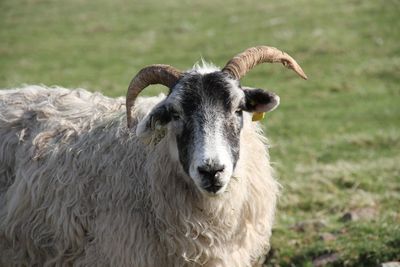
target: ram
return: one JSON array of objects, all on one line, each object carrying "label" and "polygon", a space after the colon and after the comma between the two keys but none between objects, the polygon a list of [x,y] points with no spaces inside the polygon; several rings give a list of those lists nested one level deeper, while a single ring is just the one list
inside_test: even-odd
[{"label": "ram", "polygon": [[[57,87],[49,89],[42,86],[28,86],[18,89],[0,91],[0,266],[6,266],[230,266],[258,266],[262,255],[268,251],[278,189],[269,160],[266,142],[258,123],[252,121],[252,113],[268,112],[278,105],[280,99],[274,93],[240,86],[239,80],[253,67],[263,62],[280,62],[306,78],[299,65],[288,55],[272,47],[261,46],[250,48],[236,56],[221,70],[209,64],[198,65],[185,73],[167,65],[152,65],[141,70],[130,83],[126,98],[113,99],[83,90],[69,90]],[[146,98],[137,97],[142,90],[152,84],[162,84],[169,88],[169,94]]]}]

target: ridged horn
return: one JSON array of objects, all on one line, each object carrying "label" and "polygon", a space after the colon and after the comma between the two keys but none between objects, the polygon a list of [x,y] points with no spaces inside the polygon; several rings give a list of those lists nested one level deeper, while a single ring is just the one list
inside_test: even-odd
[{"label": "ridged horn", "polygon": [[157,65],[151,65],[140,70],[136,76],[132,80],[129,85],[126,98],[126,102],[127,122],[128,128],[132,128],[132,122],[131,111],[134,105],[136,99],[140,92],[144,90],[147,86],[156,84],[160,84],[172,89],[177,82],[180,78],[182,74],[182,72],[171,66],[167,65],[155,64]]},{"label": "ridged horn", "polygon": [[259,64],[267,62],[270,63],[282,63],[286,67],[291,69],[304,79],[307,79],[307,77],[302,69],[296,61],[292,57],[276,48],[267,46],[258,46],[256,47],[248,48],[243,53],[238,54],[229,61],[223,69],[222,71],[231,75],[234,79],[240,80],[246,73]]}]

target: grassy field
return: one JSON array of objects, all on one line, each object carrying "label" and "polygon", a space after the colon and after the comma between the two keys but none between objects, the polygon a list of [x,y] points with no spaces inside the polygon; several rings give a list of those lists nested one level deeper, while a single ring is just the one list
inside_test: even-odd
[{"label": "grassy field", "polygon": [[[271,157],[283,188],[267,266],[376,266],[382,262],[400,259],[400,0],[339,0],[335,1],[315,0],[291,0],[271,1],[243,0],[219,1],[155,1],[101,0],[95,1],[73,0],[64,1],[42,0],[0,0],[0,88],[16,87],[25,84],[59,85],[71,88],[82,87],[112,96],[124,95],[131,77],[142,67],[148,64],[165,63],[185,70],[202,57],[221,66],[233,55],[250,46],[265,44],[281,48],[297,59],[310,79],[306,82],[279,66],[266,65],[256,68],[241,82],[246,85],[268,88],[281,95],[281,106],[264,120],[267,135],[272,143]],[[154,87],[150,93],[154,93],[162,88]]]}]

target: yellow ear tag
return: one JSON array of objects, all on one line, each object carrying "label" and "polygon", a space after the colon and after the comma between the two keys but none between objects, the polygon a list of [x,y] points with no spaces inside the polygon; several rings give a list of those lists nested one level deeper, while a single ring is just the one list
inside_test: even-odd
[{"label": "yellow ear tag", "polygon": [[252,121],[260,121],[260,120],[264,119],[265,116],[265,112],[254,112],[252,117]]}]

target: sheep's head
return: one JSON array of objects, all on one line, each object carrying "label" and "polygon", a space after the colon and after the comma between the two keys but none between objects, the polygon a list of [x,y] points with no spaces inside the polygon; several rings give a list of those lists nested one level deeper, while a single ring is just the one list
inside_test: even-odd
[{"label": "sheep's head", "polygon": [[172,157],[179,161],[183,169],[201,191],[207,194],[212,195],[223,193],[229,182],[239,157],[240,151],[240,135],[243,124],[243,112],[269,112],[279,104],[279,97],[273,93],[258,89],[243,87],[239,84],[239,80],[252,68],[258,64],[266,62],[280,62],[297,72],[301,77],[306,78],[304,73],[294,59],[275,48],[262,46],[249,49],[231,59],[222,70],[216,69],[196,69],[186,72],[181,72],[170,66],[164,65],[155,65],[142,69],[134,78],[129,87],[127,95],[127,111],[128,127],[131,127],[131,109],[138,94],[146,87],[151,84],[162,84],[170,88],[170,92],[166,99],[157,105],[153,109],[138,125],[136,130],[137,136],[144,136],[160,128],[166,128],[173,133],[175,138],[171,141],[170,148]]}]

